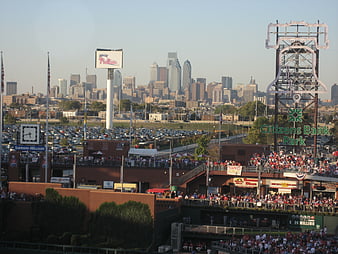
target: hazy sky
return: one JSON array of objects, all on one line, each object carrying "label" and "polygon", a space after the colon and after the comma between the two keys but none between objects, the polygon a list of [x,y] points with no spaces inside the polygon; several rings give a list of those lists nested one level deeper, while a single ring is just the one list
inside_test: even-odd
[{"label": "hazy sky", "polygon": [[[70,74],[81,74],[81,81],[85,81],[86,67],[89,74],[98,74],[98,87],[102,88],[106,86],[107,71],[95,69],[94,56],[96,48],[124,49],[124,67],[121,71],[124,76],[136,76],[136,85],[146,85],[150,77],[150,65],[156,61],[161,67],[166,65],[168,52],[177,52],[181,66],[187,58],[191,61],[193,78],[203,77],[207,78],[207,82],[220,81],[222,76],[233,76],[233,83],[248,83],[251,76],[255,78],[260,90],[265,90],[267,85],[274,79],[275,61],[275,50],[264,48],[268,23],[288,23],[292,21],[304,21],[308,23],[326,23],[329,27],[330,49],[320,50],[320,66],[319,77],[329,88],[338,81],[338,0],[286,0],[282,1],[270,0],[172,0],[166,1],[152,0],[21,0],[0,0],[0,50],[4,53],[5,81],[18,81],[18,93],[32,91],[46,93],[47,75],[47,52],[50,51],[51,71],[51,86],[56,85],[58,78],[66,78],[69,82]],[[328,94],[322,98],[329,98]]]}]

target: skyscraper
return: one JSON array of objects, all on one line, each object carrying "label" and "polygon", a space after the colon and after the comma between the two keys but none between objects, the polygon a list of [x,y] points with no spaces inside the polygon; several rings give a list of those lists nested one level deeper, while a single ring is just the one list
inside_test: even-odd
[{"label": "skyscraper", "polygon": [[67,95],[67,80],[65,79],[58,79],[58,84],[61,98],[62,97],[68,96]]},{"label": "skyscraper", "polygon": [[181,91],[181,67],[179,61],[177,57],[177,53],[170,52],[169,54],[168,52],[168,85],[171,92],[175,92],[180,93]]},{"label": "skyscraper", "polygon": [[86,75],[86,83],[90,83],[92,88],[97,88],[97,79],[96,75]]},{"label": "skyscraper", "polygon": [[186,89],[190,91],[191,84],[192,82],[191,73],[192,67],[191,69],[191,64],[189,60],[186,60],[183,65],[183,69],[182,86],[182,90],[185,91]]},{"label": "skyscraper", "polygon": [[232,77],[227,77],[223,76],[222,79],[222,87],[230,90],[232,89]]},{"label": "skyscraper", "polygon": [[80,75],[78,74],[71,74],[70,81],[70,86],[72,86],[80,83]]},{"label": "skyscraper", "polygon": [[17,82],[6,82],[6,95],[13,95],[17,94]]},{"label": "skyscraper", "polygon": [[150,67],[150,82],[154,81],[158,81],[159,68],[157,63],[155,61]]},{"label": "skyscraper", "polygon": [[158,81],[163,81],[166,87],[167,85],[168,87],[168,71],[167,67],[158,67]]},{"label": "skyscraper", "polygon": [[337,105],[338,103],[338,85],[336,84],[334,84],[331,88],[331,101],[332,105]]}]

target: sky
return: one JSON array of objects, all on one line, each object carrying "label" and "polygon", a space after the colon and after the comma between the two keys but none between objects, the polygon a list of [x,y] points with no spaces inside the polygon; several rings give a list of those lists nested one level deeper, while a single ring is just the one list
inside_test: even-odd
[{"label": "sky", "polygon": [[[95,52],[96,48],[123,49],[124,66],[121,70],[123,76],[136,76],[136,85],[147,85],[150,78],[150,65],[155,62],[160,66],[166,66],[168,52],[177,52],[181,67],[187,58],[192,66],[192,78],[206,78],[208,83],[213,81],[220,82],[222,76],[232,76],[234,85],[240,83],[247,84],[252,76],[256,81],[260,90],[265,91],[268,84],[273,81],[275,74],[275,49],[265,49],[265,42],[269,23],[289,23],[293,21],[303,21],[309,23],[323,23],[328,24],[329,48],[320,50],[319,78],[329,88],[338,81],[338,0],[286,0],[282,1],[274,0],[172,0],[168,1],[148,0],[0,0],[0,51],[2,51],[5,71],[5,81],[18,81],[18,93],[31,92],[47,93],[47,55],[49,51],[51,71],[51,86],[57,85],[58,78],[70,79],[70,74],[81,74],[81,81],[85,81],[85,74],[97,74],[99,88],[106,87],[107,70],[95,68]],[[330,91],[321,98],[330,98]]]}]

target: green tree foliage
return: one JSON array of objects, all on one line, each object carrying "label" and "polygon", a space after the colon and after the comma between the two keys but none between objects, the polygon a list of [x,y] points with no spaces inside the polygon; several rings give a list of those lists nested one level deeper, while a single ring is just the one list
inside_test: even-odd
[{"label": "green tree foliage", "polygon": [[130,111],[131,105],[131,101],[127,99],[122,99],[120,102],[121,110],[125,112],[126,112]]},{"label": "green tree foliage", "polygon": [[[251,101],[240,107],[238,113],[239,111],[240,116],[246,119],[247,120],[254,120],[254,118],[256,115],[257,114],[257,116],[261,116],[264,115],[266,109],[266,105],[259,101]],[[256,111],[257,108],[257,112]]]},{"label": "green tree foliage", "polygon": [[75,197],[64,197],[60,196],[58,192],[53,189],[48,188],[46,192],[45,202],[39,202],[35,203],[35,207],[34,211],[35,215],[35,223],[40,227],[42,234],[46,237],[51,234],[60,235],[65,232],[79,233],[83,232],[86,214],[87,214],[87,210],[86,206]]},{"label": "green tree foliage", "polygon": [[62,110],[77,110],[81,109],[81,103],[79,101],[73,100],[64,100],[66,101],[61,101],[59,104],[59,108]]},{"label": "green tree foliage", "polygon": [[93,102],[92,102],[90,106],[90,110],[94,111],[95,112],[105,111],[106,109],[106,105],[101,102],[95,101]]},{"label": "green tree foliage", "polygon": [[16,124],[17,121],[15,117],[10,114],[6,114],[4,117],[4,120],[5,124]]},{"label": "green tree foliage", "polygon": [[126,247],[124,248],[148,247],[151,241],[152,231],[152,217],[148,205],[138,202],[130,201],[118,206],[113,202],[102,204],[92,217],[91,226],[91,235],[95,237],[94,241],[101,243],[101,246],[112,247]]},{"label": "green tree foliage", "polygon": [[66,117],[61,117],[60,120],[60,124],[63,125],[70,123],[69,122],[68,118]]},{"label": "green tree foliage", "polygon": [[206,135],[201,135],[196,141],[196,142],[198,146],[195,150],[195,156],[198,157],[204,155],[208,155],[208,144],[210,141],[210,137]]},{"label": "green tree foliage", "polygon": [[270,124],[269,119],[268,119],[264,117],[259,117],[254,121],[253,125],[249,131],[248,135],[245,139],[244,137],[244,142],[247,144],[268,144],[268,135],[270,134],[265,134],[261,133],[260,127],[265,124]]},{"label": "green tree foliage", "polygon": [[223,105],[216,107],[216,108],[214,113],[216,114],[220,114],[222,112],[224,114],[234,114],[237,110],[238,109],[234,106],[232,105]]}]

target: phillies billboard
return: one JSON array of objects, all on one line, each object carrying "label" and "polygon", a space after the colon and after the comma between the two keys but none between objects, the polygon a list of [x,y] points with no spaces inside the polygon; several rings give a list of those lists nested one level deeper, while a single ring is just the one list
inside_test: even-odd
[{"label": "phillies billboard", "polygon": [[109,69],[114,68],[112,69],[117,69],[122,68],[123,64],[123,53],[122,49],[117,50],[101,49],[97,49],[96,52],[95,68]]}]

